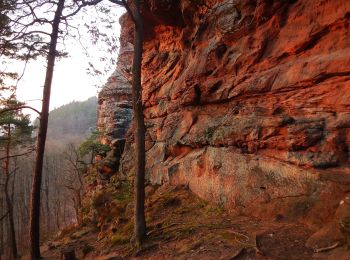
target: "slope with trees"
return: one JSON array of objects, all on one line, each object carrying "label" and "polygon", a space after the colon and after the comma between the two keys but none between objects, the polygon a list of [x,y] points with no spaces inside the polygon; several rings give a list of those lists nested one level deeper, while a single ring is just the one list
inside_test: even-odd
[{"label": "slope with trees", "polygon": [[[44,160],[43,173],[41,217],[40,223],[41,227],[40,235],[44,239],[49,238],[59,230],[81,221],[81,201],[84,193],[83,180],[83,174],[88,164],[91,154],[87,148],[82,155],[78,147],[80,142],[89,137],[96,124],[96,96],[81,102],[76,101],[55,109],[50,113],[48,130],[49,134]],[[17,247],[18,255],[23,254],[28,248],[28,231],[27,223],[29,215],[29,202],[31,178],[31,171],[27,171],[33,167],[34,142],[29,117],[22,115],[21,110],[8,110],[24,104],[14,101],[3,100],[3,105],[0,110],[0,127],[1,131],[0,152],[1,161],[0,188],[0,234],[0,250],[6,258],[10,258],[10,254],[15,256],[14,249],[12,253],[8,249]],[[66,120],[70,127],[57,127]],[[11,140],[7,138],[10,130]],[[7,126],[11,122],[11,129]],[[25,140],[29,142],[27,146]]]},{"label": "slope with trees", "polygon": [[15,186],[19,184],[16,183],[16,175],[18,172],[18,160],[29,155],[34,150],[32,146],[33,141],[31,136],[33,128],[30,123],[29,115],[25,115],[19,110],[11,110],[12,107],[21,106],[22,104],[16,100],[15,96],[11,95],[8,99],[1,99],[0,108],[0,159],[2,175],[0,179],[3,187],[1,194],[5,196],[0,198],[2,205],[5,204],[4,210],[0,211],[1,219],[0,224],[2,229],[1,236],[1,250],[3,247],[3,241],[6,240],[4,236],[3,223],[4,219],[8,221],[8,223],[6,232],[8,240],[8,244],[11,249],[11,256],[16,259],[18,255],[18,250],[15,227],[14,206]]},{"label": "slope with trees", "polygon": [[46,72],[43,89],[42,107],[40,113],[40,120],[38,130],[35,164],[32,186],[30,220],[31,259],[35,259],[40,258],[40,198],[45,147],[47,132],[49,110],[51,91],[55,61],[58,56],[66,54],[58,50],[57,45],[60,41],[64,41],[65,38],[70,35],[70,19],[80,11],[84,6],[94,5],[100,1],[68,1],[63,0],[53,1],[20,1],[16,3],[16,12],[13,13],[12,25],[15,29],[9,37],[4,37],[6,42],[13,43],[25,39],[29,41],[24,43],[30,47],[27,56],[31,55],[33,50],[46,57],[47,61]]},{"label": "slope with trees", "polygon": [[[70,19],[80,11],[83,7],[95,5],[102,0],[86,1],[68,1],[63,0],[53,1],[40,0],[42,1],[15,1],[15,8],[9,7],[5,7],[14,11],[4,19],[9,18],[9,21],[5,21],[4,26],[6,33],[1,38],[5,51],[11,50],[13,52],[8,52],[8,56],[15,59],[24,59],[27,63],[29,59],[39,56],[45,56],[47,61],[46,72],[43,88],[42,108],[39,112],[39,121],[37,135],[35,163],[32,186],[30,209],[30,259],[36,259],[40,258],[40,219],[41,189],[43,177],[43,172],[45,147],[47,135],[51,89],[52,81],[54,74],[55,61],[57,57],[64,56],[67,54],[57,49],[58,43],[70,35]],[[142,34],[141,1],[135,1],[130,4],[125,1],[111,1],[126,8],[128,12],[135,24],[135,48],[133,64],[133,90],[134,116],[136,124],[136,128],[135,137],[137,141],[136,158],[136,162],[137,168],[135,180],[135,234],[136,242],[140,245],[145,235],[146,229],[145,223],[144,208],[145,143],[145,128],[143,120],[141,95],[141,74],[142,52]],[[7,30],[7,24],[11,25],[11,30]],[[19,106],[14,110],[19,110],[23,108]]]},{"label": "slope with trees", "polygon": [[[97,103],[97,97],[92,97],[84,101],[74,101],[65,105],[61,106],[50,111],[49,119],[48,124],[48,140],[49,142],[57,140],[65,140],[65,142],[72,142],[76,139],[78,143],[79,142],[86,138],[88,133],[91,133],[96,127],[97,113],[96,115]],[[35,127],[36,125],[37,127],[39,122],[37,118],[34,122]]]}]

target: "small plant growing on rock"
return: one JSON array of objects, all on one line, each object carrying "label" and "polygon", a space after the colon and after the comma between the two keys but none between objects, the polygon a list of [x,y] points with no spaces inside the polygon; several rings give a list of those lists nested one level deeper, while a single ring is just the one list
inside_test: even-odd
[{"label": "small plant growing on rock", "polygon": [[111,150],[109,146],[105,144],[102,144],[99,139],[101,135],[101,133],[97,131],[94,131],[89,138],[80,145],[79,150],[81,156],[90,156],[90,164],[93,164],[95,161],[95,157],[98,156],[105,157],[107,153]]}]

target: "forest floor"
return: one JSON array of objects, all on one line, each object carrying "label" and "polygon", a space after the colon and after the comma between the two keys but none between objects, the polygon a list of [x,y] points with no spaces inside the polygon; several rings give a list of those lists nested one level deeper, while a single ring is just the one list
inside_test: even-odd
[{"label": "forest floor", "polygon": [[[285,220],[264,221],[248,217],[234,217],[222,208],[203,201],[190,192],[186,187],[172,187],[168,186],[154,187],[147,186],[147,193],[146,216],[148,227],[147,240],[141,249],[135,249],[130,241],[133,232],[132,207],[132,201],[130,197],[119,194],[117,198],[120,204],[104,204],[102,211],[111,212],[118,215],[108,219],[97,227],[93,228],[89,225],[65,230],[58,238],[47,243],[42,248],[44,259],[59,259],[61,252],[74,251],[79,259],[201,259],[311,259],[350,259],[341,250],[338,252],[333,250],[332,255],[323,254],[315,255],[310,248],[305,247],[306,240],[314,232],[307,227],[298,223],[291,223]],[[108,209],[112,205],[120,210]]]}]

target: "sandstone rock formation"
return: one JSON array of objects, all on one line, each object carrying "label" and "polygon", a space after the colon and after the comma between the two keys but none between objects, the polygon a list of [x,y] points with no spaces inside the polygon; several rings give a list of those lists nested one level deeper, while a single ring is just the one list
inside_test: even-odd
[{"label": "sandstone rock formation", "polygon": [[[125,139],[126,133],[131,123],[132,113],[130,74],[133,49],[133,45],[129,42],[125,41],[121,41],[116,70],[113,73],[109,78],[107,82],[99,94],[98,101],[98,117],[97,128],[103,135],[102,139],[103,143],[110,144],[115,139]],[[120,21],[121,25],[127,23],[126,16],[122,16]],[[127,34],[127,26],[123,26],[123,34]]]},{"label": "sandstone rock formation", "polygon": [[[143,99],[147,130],[147,168],[149,180],[154,183],[187,184],[193,192],[204,198],[224,205],[237,214],[245,214],[272,219],[296,219],[317,226],[331,219],[340,201],[350,189],[349,147],[350,139],[350,2],[341,0],[328,1],[310,0],[209,0],[205,1],[148,1],[144,13],[147,30],[145,37],[143,67]],[[133,174],[132,136],[131,130],[123,157],[121,173]],[[129,34],[124,40],[132,42]]]},{"label": "sandstone rock formation", "polygon": [[120,159],[124,149],[126,134],[130,126],[132,117],[132,102],[130,76],[131,65],[133,50],[133,46],[128,39],[130,25],[128,25],[129,22],[125,15],[121,17],[120,22],[123,27],[121,36],[124,40],[120,41],[120,47],[116,70],[112,74],[99,94],[98,101],[98,117],[97,128],[100,133],[101,131],[101,142],[110,145],[112,149],[107,156],[98,167],[101,179],[109,179],[112,174],[119,168]]}]

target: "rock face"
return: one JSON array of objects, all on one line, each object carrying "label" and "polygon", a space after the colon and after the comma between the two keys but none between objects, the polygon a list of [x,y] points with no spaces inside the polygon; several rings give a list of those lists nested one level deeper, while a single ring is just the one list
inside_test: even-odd
[{"label": "rock face", "polygon": [[131,65],[133,50],[133,46],[128,39],[130,34],[129,29],[131,28],[130,23],[125,15],[120,18],[120,22],[122,27],[121,37],[124,39],[120,41],[120,47],[116,70],[114,72],[109,78],[99,95],[98,100],[98,113],[97,128],[102,134],[100,138],[102,143],[107,144],[111,147],[111,151],[107,155],[99,164],[97,168],[100,175],[100,179],[105,180],[110,178],[119,168],[121,156],[124,150],[126,134],[131,124],[132,118],[132,100],[130,78]]},{"label": "rock face", "polygon": [[[220,0],[202,1],[148,1],[144,13],[147,32],[145,36],[143,66],[143,94],[144,112],[147,128],[147,169],[149,181],[156,183],[187,184],[193,192],[206,199],[222,204],[237,214],[248,214],[263,218],[296,219],[318,226],[331,219],[340,201],[350,189],[349,147],[350,139],[350,2],[342,0],[327,1],[313,0]],[[133,140],[130,132],[123,157],[121,173],[133,174]],[[132,36],[124,39],[131,42]]]},{"label": "rock face", "polygon": [[[130,74],[133,49],[133,45],[126,41],[121,41],[116,70],[114,72],[109,78],[99,95],[98,100],[98,120],[97,125],[98,129],[103,135],[102,142],[104,143],[111,144],[112,140],[117,139],[124,139],[131,123],[132,113],[132,102],[130,78]],[[120,22],[123,26],[122,36],[123,35],[127,34],[127,20],[125,16],[122,16]]]}]

